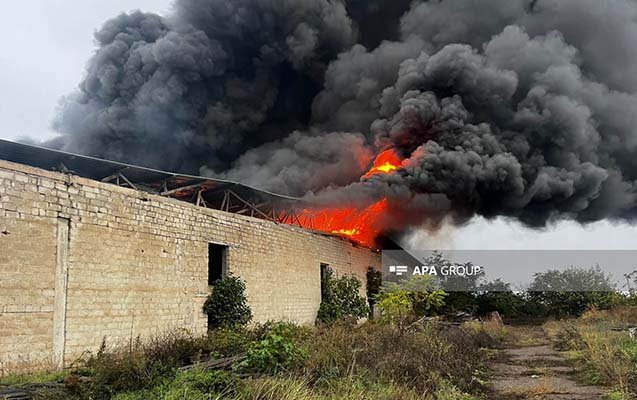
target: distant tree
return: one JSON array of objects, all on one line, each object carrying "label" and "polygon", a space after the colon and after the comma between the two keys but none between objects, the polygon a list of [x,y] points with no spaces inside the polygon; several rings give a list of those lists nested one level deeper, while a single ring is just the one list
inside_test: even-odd
[{"label": "distant tree", "polygon": [[[435,251],[425,261],[425,265],[435,267],[439,274],[437,278],[441,288],[446,293],[444,301],[444,306],[442,310],[444,313],[467,312],[472,314],[478,311],[477,298],[476,300],[477,292],[485,276],[484,270],[472,275],[441,275],[442,268],[448,268],[455,263],[445,258],[441,252]],[[468,270],[474,269],[474,264],[470,262],[460,264]]]},{"label": "distant tree", "polygon": [[[458,275],[454,274],[444,275],[438,274],[438,280],[442,289],[448,292],[474,292],[478,291],[485,278],[485,272],[482,270],[474,274]],[[435,252],[425,260],[426,265],[436,267],[439,274],[443,267],[460,266],[464,267],[468,271],[474,270],[475,265],[471,262],[465,262],[461,264],[455,263],[444,258],[440,252]]]},{"label": "distant tree", "polygon": [[497,311],[504,316],[512,318],[518,317],[526,313],[525,305],[526,301],[524,294],[514,293],[511,289],[510,284],[502,281],[499,279],[496,280],[484,283],[480,285],[480,289],[476,296],[476,302],[479,314],[485,314],[493,311]]},{"label": "distant tree", "polygon": [[546,312],[557,317],[572,316],[578,316],[591,307],[602,309],[607,309],[616,304],[618,299],[615,286],[610,280],[610,276],[604,273],[598,265],[587,269],[572,266],[564,270],[551,270],[541,273],[536,273],[528,291],[529,300],[536,302],[546,308]]}]

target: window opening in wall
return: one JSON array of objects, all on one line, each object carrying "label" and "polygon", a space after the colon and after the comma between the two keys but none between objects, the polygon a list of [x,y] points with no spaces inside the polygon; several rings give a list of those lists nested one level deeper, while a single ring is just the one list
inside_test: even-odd
[{"label": "window opening in wall", "polygon": [[324,263],[320,263],[320,269],[321,289],[321,301],[323,300],[325,291],[324,282],[328,272],[329,266],[329,264]]},{"label": "window opening in wall", "polygon": [[226,260],[227,246],[211,243],[209,243],[208,250],[208,284],[212,285],[218,280],[222,278],[226,271]]}]

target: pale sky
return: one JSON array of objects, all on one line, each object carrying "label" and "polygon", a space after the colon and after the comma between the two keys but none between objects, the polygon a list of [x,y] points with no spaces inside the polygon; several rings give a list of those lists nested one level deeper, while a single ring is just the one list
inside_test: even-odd
[{"label": "pale sky", "polygon": [[[0,138],[15,140],[22,137],[45,139],[55,135],[50,127],[60,98],[64,95],[72,92],[82,77],[84,65],[94,50],[93,33],[105,20],[122,12],[137,9],[164,14],[170,9],[171,0],[26,0],[19,2],[4,2],[0,19]],[[637,227],[626,224],[617,224],[604,221],[584,227],[572,222],[563,222],[544,230],[530,230],[517,223],[501,219],[489,222],[477,219],[463,228],[446,227],[436,234],[421,232],[412,236],[411,245],[415,248],[476,249],[637,249]]]},{"label": "pale sky", "polygon": [[60,97],[74,90],[81,79],[85,63],[94,51],[93,33],[107,19],[123,12],[135,9],[163,14],[170,9],[171,0],[25,0],[21,1],[3,1],[0,17],[0,138],[9,139],[28,137],[43,139],[53,137],[54,133],[50,128]]},{"label": "pale sky", "polygon": [[541,230],[528,228],[514,221],[501,218],[492,221],[488,221],[482,218],[476,218],[467,225],[459,228],[447,225],[435,233],[423,231],[413,233],[408,242],[408,246],[413,249],[472,250],[482,249],[487,250],[542,250],[637,250],[637,226],[626,223],[621,223],[606,221],[600,221],[584,226],[572,221],[563,221]]}]

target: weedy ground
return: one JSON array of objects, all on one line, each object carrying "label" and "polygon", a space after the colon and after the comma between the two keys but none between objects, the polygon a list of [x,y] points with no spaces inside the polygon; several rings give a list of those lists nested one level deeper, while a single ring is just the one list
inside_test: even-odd
[{"label": "weedy ground", "polygon": [[631,338],[628,329],[637,325],[637,307],[624,306],[605,311],[589,310],[580,317],[546,322],[542,325],[508,327],[509,334],[505,341],[505,350],[501,352],[493,366],[494,372],[491,397],[495,399],[537,399],[586,400],[591,399],[626,400],[637,400],[637,340]]},{"label": "weedy ground", "polygon": [[[485,398],[488,359],[505,336],[505,330],[496,324],[473,322],[457,328],[430,323],[406,329],[375,323],[358,325],[342,323],[327,327],[307,328],[281,323],[275,323],[248,329],[211,331],[207,337],[195,338],[183,333],[173,333],[120,348],[104,344],[99,351],[62,376],[50,375],[51,380],[64,383],[56,387],[37,390],[34,398],[51,400],[66,399],[76,400],[91,399],[140,400],[144,399],[181,400],[227,399],[234,400],[341,400],[369,399],[402,400],[420,399],[441,400],[472,400]],[[183,371],[180,367],[212,358],[222,358],[237,356],[237,360],[229,369],[209,371],[198,367]],[[29,384],[30,377],[0,377],[0,386]]]},{"label": "weedy ground", "polygon": [[628,327],[637,326],[637,307],[620,307],[605,311],[590,310],[577,319],[549,322],[544,325],[545,330],[557,349],[561,350],[571,360],[578,366],[577,378],[581,381],[591,384],[600,384],[613,388],[613,392],[608,397],[614,400],[637,398],[637,341],[629,336]]},{"label": "weedy ground", "polygon": [[576,366],[561,353],[554,349],[547,335],[541,325],[509,327],[509,335],[505,342],[505,349],[501,352],[492,366],[494,373],[492,377],[492,391],[488,398],[503,400],[531,399],[536,400],[599,400],[607,393],[608,389],[580,382],[573,376],[576,372]]},{"label": "weedy ground", "polygon": [[[542,325],[504,326],[488,322],[471,322],[458,327],[430,323],[404,329],[378,323],[352,324],[342,323],[329,326],[308,328],[281,323],[276,323],[245,329],[211,331],[206,337],[193,337],[183,332],[172,333],[120,347],[104,344],[99,351],[66,372],[0,377],[0,388],[26,386],[36,383],[61,382],[57,387],[44,387],[36,391],[34,399],[197,400],[221,399],[234,400],[365,400],[369,399],[392,400],[512,400],[523,399],[586,400],[590,399],[629,400],[637,399],[637,342],[629,337],[627,327],[637,325],[637,308],[621,308],[609,311],[590,311],[577,319],[547,322]],[[180,367],[211,359],[234,356],[238,359],[229,369],[212,371],[199,367],[184,371]]]}]

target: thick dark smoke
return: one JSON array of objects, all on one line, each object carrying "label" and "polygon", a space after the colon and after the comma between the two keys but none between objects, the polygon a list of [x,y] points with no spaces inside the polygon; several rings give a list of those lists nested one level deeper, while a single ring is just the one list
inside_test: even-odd
[{"label": "thick dark smoke", "polygon": [[95,35],[99,48],[89,63],[86,77],[80,85],[79,92],[66,99],[56,128],[69,136],[64,148],[73,151],[171,169],[195,171],[202,165],[223,169],[247,149],[287,136],[292,129],[307,126],[311,119],[310,108],[314,95],[320,90],[327,63],[356,42],[356,32],[343,3],[326,0],[176,0],[174,14],[167,18],[139,12],[123,14],[107,22]]},{"label": "thick dark smoke", "polygon": [[[585,222],[608,218],[633,218],[637,209],[637,3],[632,0],[433,0],[429,1],[293,0],[176,0],[174,13],[166,18],[139,12],[124,14],[106,23],[96,34],[98,48],[77,93],[66,98],[57,124],[66,150],[167,169],[214,174],[286,194],[307,197],[322,204],[370,204],[386,197],[390,204],[390,229],[403,229],[406,224],[435,223],[448,215],[460,223],[474,215],[515,217],[534,227],[562,217]],[[401,168],[392,173],[360,179],[376,153],[392,147],[404,160]]]}]

